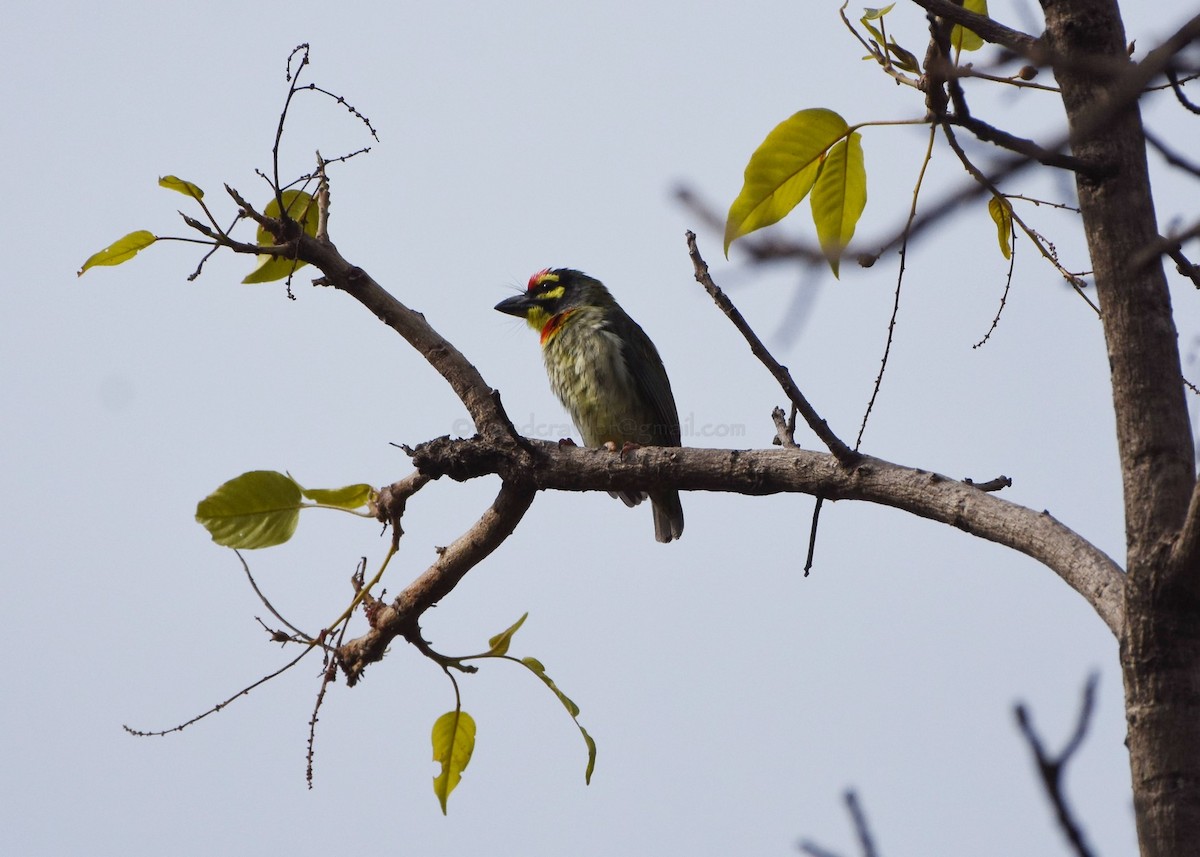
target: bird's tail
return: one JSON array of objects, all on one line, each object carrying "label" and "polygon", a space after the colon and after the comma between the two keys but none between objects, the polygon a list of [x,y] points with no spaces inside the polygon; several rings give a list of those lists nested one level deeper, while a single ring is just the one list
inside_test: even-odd
[{"label": "bird's tail", "polygon": [[656,492],[650,495],[653,511],[656,540],[661,543],[667,543],[679,538],[682,534],[684,526],[684,516],[678,491]]}]

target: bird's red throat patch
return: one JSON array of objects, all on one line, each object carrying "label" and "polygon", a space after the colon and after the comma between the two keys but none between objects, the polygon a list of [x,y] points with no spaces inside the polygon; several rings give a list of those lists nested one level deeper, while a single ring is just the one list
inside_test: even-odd
[{"label": "bird's red throat patch", "polygon": [[571,309],[551,317],[541,329],[540,340],[541,346],[545,347],[558,331],[568,318],[575,310]]}]

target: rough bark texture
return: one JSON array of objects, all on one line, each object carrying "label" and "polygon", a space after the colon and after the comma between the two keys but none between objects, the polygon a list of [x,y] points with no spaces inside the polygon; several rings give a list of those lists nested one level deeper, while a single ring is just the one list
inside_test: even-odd
[{"label": "rough bark texture", "polygon": [[1098,59],[1121,65],[1126,59],[1125,35],[1118,6],[1113,0],[1043,0],[1047,26],[1045,41],[1053,56],[1072,133],[1073,154],[1103,167],[1101,173],[1077,177],[1080,206],[1092,261],[1110,362],[1114,406],[1124,488],[1127,545],[1126,620],[1121,645],[1135,809],[1142,854],[1157,857],[1200,854],[1200,631],[1194,550],[1177,548],[1195,482],[1193,454],[1169,292],[1160,263],[1134,265],[1141,252],[1158,238],[1146,162],[1146,145],[1136,101],[1113,112],[1106,107],[1120,86],[1120,77],[1096,73]]}]

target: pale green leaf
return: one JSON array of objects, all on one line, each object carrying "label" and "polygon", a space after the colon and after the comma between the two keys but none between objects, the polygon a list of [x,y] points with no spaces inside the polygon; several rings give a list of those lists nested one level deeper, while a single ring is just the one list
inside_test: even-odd
[{"label": "pale green leaf", "polygon": [[585,772],[585,782],[589,784],[594,770],[597,750],[595,742],[585,728],[579,722],[578,718],[580,711],[579,707],[557,687],[556,683],[547,675],[543,664],[534,657],[525,657],[520,661],[536,675],[552,690],[571,716],[585,741],[588,751],[588,762]]},{"label": "pale green leaf", "polygon": [[501,656],[507,654],[511,641],[517,630],[519,630],[528,616],[528,613],[524,613],[518,620],[505,630],[498,634],[490,638],[488,642],[489,646],[488,655]]},{"label": "pale green leaf", "polygon": [[590,780],[594,770],[597,752],[596,743],[584,727],[576,721],[576,723],[585,741],[588,751],[589,760],[585,772],[585,784],[590,784]]},{"label": "pale green leaf", "polygon": [[258,284],[280,280],[289,276],[295,271],[308,263],[292,259],[262,254],[257,257],[257,267],[242,280],[242,284]]},{"label": "pale green leaf", "polygon": [[997,235],[1001,251],[1005,259],[1011,258],[1012,248],[1012,229],[1013,225],[1011,204],[1000,196],[993,196],[988,203],[988,210],[990,215],[997,227]]},{"label": "pale green leaf", "polygon": [[[284,210],[289,218],[301,224],[303,231],[312,237],[316,234],[318,215],[315,199],[305,191],[287,190],[282,192]],[[241,281],[245,284],[259,284],[283,279],[308,263],[294,259],[263,254],[258,256],[258,266]],[[275,237],[261,225],[257,228],[257,245],[262,246],[275,246]],[[278,219],[282,214],[277,198],[272,198],[262,211],[266,217]]]},{"label": "pale green leaf", "polygon": [[866,204],[866,178],[860,134],[854,131],[847,139],[838,142],[829,150],[813,188],[811,205],[819,242],[830,264],[834,274],[838,276],[841,255],[853,236],[858,221]]},{"label": "pale green leaf", "polygon": [[153,233],[145,230],[139,230],[125,236],[106,248],[94,254],[88,258],[77,273],[78,277],[90,268],[98,266],[112,266],[120,264],[130,259],[143,249],[154,243],[157,239]]},{"label": "pale green leaf", "polygon": [[894,8],[895,3],[893,3],[881,8],[865,8],[863,16],[861,20],[864,22],[870,20],[881,18],[888,13]]},{"label": "pale green leaf", "polygon": [[[951,46],[957,50],[964,51],[974,51],[980,49],[984,43],[983,39],[973,31],[956,24],[951,30]],[[984,16],[988,16],[987,0],[963,0],[962,7],[967,10]]]},{"label": "pale green leaf", "polygon": [[158,184],[162,187],[173,190],[198,200],[203,198],[204,192],[195,184],[172,175],[160,177]]},{"label": "pale green leaf", "polygon": [[216,543],[237,549],[254,549],[277,545],[288,541],[296,529],[301,503],[301,488],[287,475],[272,471],[250,471],[222,484],[211,494],[198,503],[195,519],[208,530]]},{"label": "pale green leaf", "polygon": [[730,207],[725,229],[724,248],[727,255],[731,243],[738,238],[779,221],[791,211],[812,189],[823,155],[827,149],[844,136],[849,126],[836,112],[822,108],[812,108],[797,113],[773,129],[752,156],[746,168],[743,188]]},{"label": "pale green leaf", "polygon": [[472,756],[475,744],[476,726],[472,717],[460,709],[445,713],[437,719],[432,730],[433,760],[441,764],[441,773],[434,778],[434,791],[440,802],[443,814],[447,814],[447,803],[450,793],[456,788]]},{"label": "pale green leaf", "polygon": [[301,487],[301,491],[304,497],[322,505],[336,507],[341,509],[354,510],[368,505],[375,499],[376,493],[374,488],[367,484],[354,484],[335,489],[309,489]]}]

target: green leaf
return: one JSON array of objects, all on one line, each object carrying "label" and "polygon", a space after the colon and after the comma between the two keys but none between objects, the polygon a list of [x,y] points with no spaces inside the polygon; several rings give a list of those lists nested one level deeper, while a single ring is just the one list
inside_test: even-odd
[{"label": "green leaf", "polygon": [[442,765],[441,773],[434,778],[434,791],[440,802],[443,814],[447,814],[447,803],[449,795],[456,787],[472,756],[475,742],[476,726],[472,717],[464,711],[458,709],[441,715],[434,724],[432,732],[433,759]]},{"label": "green leaf", "polygon": [[513,624],[508,628],[500,633],[490,638],[488,642],[489,648],[487,655],[501,656],[507,654],[511,641],[517,630],[521,627],[528,616],[528,611]]},{"label": "green leaf", "polygon": [[521,658],[520,662],[541,679],[554,693],[567,710],[575,722],[583,737],[588,750],[588,762],[585,773],[585,782],[590,784],[590,780],[594,771],[596,755],[596,744],[584,727],[577,721],[580,710],[578,706],[558,688],[554,681],[547,675],[543,664],[535,658],[531,657]]},{"label": "green leaf", "polygon": [[[951,31],[951,44],[954,49],[961,51],[974,51],[980,49],[984,43],[983,39],[973,31],[956,24]],[[967,10],[984,16],[988,16],[987,0],[963,0],[962,7]]]},{"label": "green leaf", "polygon": [[233,548],[252,549],[274,546],[288,541],[296,529],[301,503],[301,490],[298,484],[287,475],[272,471],[250,471],[222,484],[211,494],[198,503],[195,519],[208,530],[216,543]]},{"label": "green leaf", "polygon": [[844,119],[835,112],[822,108],[813,108],[798,112],[772,130],[751,157],[746,169],[743,188],[730,207],[725,230],[724,248],[727,257],[730,244],[738,238],[779,221],[791,211],[813,188],[824,152],[847,133],[848,127]]},{"label": "green leaf", "polygon": [[90,268],[98,266],[112,266],[120,264],[132,258],[141,250],[153,244],[157,239],[153,233],[145,230],[140,230],[128,234],[108,247],[94,254],[88,258],[77,273],[78,277]]},{"label": "green leaf", "polygon": [[[316,234],[318,215],[314,198],[306,192],[297,190],[284,190],[282,194],[284,210],[289,218],[301,224],[303,231],[312,237]],[[286,278],[299,268],[308,263],[294,259],[263,254],[258,256],[258,266],[241,281],[245,284],[256,284],[270,282]],[[257,245],[262,246],[275,246],[275,237],[261,225],[257,228]],[[266,217],[279,219],[282,213],[277,198],[272,198],[264,208],[263,213]]]},{"label": "green leaf", "polygon": [[895,3],[891,3],[885,7],[879,8],[865,8],[863,16],[861,20],[864,22],[881,18],[888,13],[894,8]]},{"label": "green leaf", "polygon": [[371,486],[366,484],[355,484],[335,489],[312,489],[300,488],[301,493],[308,499],[325,506],[330,506],[342,509],[352,510],[367,506],[373,501],[376,495],[375,489]]},{"label": "green leaf", "polygon": [[1012,211],[1010,203],[1005,199],[995,195],[988,201],[988,210],[991,217],[996,224],[998,239],[1001,251],[1005,259],[1011,258],[1012,248]]},{"label": "green leaf", "polygon": [[172,175],[160,177],[158,184],[162,187],[173,190],[199,200],[203,198],[204,192],[195,184]]},{"label": "green leaf", "polygon": [[916,74],[920,74],[920,63],[916,56],[901,46],[893,39],[889,37],[888,48],[891,55],[896,66],[902,70]]},{"label": "green leaf", "polygon": [[866,178],[860,134],[854,131],[847,139],[838,142],[828,152],[812,192],[812,210],[819,241],[835,275],[839,275],[839,264],[841,255],[853,236],[858,221],[866,204]]}]

